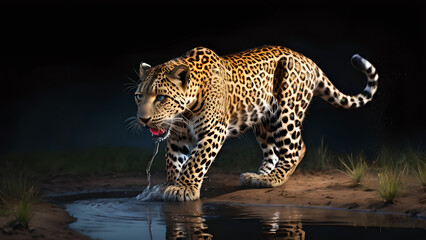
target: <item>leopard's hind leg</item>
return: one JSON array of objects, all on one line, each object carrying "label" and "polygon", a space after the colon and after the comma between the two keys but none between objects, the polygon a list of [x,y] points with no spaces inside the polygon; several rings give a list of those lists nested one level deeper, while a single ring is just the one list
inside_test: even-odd
[{"label": "leopard's hind leg", "polygon": [[273,133],[269,125],[269,120],[265,120],[265,122],[254,127],[254,131],[258,142],[262,150],[263,154],[263,160],[259,169],[258,174],[269,174],[274,168],[279,159],[279,153],[275,145],[275,141],[273,137]]},{"label": "leopard's hind leg", "polygon": [[301,125],[305,115],[305,112],[312,98],[315,85],[316,76],[313,72],[313,63],[309,60],[299,57],[289,56],[283,58],[278,62],[273,81],[273,93],[274,97],[271,105],[271,109],[266,113],[262,123],[255,128],[257,138],[263,150],[264,158],[258,173],[245,173],[241,175],[240,182],[242,186],[257,187],[275,187],[283,184],[295,170],[297,166],[305,155],[305,146],[301,137]]},{"label": "leopard's hind leg", "polygon": [[294,171],[302,159],[305,153],[305,146],[301,137],[301,123],[298,117],[293,114],[283,114],[282,108],[274,104],[270,118],[264,121],[255,128],[256,137],[263,151],[264,158],[260,167],[258,173],[245,173],[241,175],[240,182],[242,186],[255,187],[273,187],[281,185],[285,182]]}]

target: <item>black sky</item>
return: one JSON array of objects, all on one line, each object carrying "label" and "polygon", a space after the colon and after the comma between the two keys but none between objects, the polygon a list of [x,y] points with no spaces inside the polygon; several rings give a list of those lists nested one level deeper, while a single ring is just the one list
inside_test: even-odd
[{"label": "black sky", "polygon": [[424,144],[425,126],[424,86],[425,79],[425,4],[421,1],[405,1],[397,4],[386,1],[361,1],[349,4],[331,2],[313,3],[293,1],[262,1],[261,6],[238,1],[232,5],[195,5],[191,3],[169,5],[168,1],[152,5],[142,1],[126,2],[100,1],[91,4],[71,2],[66,4],[44,2],[40,4],[2,4],[0,9],[1,59],[0,77],[1,87],[0,152],[51,150],[70,150],[102,145],[151,146],[147,133],[135,136],[128,133],[123,121],[136,112],[132,95],[124,91],[128,76],[137,79],[134,70],[142,60],[155,65],[181,55],[186,51],[197,46],[209,47],[221,55],[267,44],[282,45],[302,53],[315,61],[342,92],[354,94],[363,90],[365,83],[364,76],[351,67],[350,58],[355,52],[373,62],[380,76],[379,90],[372,103],[361,109],[346,111],[336,109],[316,98],[310,107],[304,126],[304,137],[307,142],[318,142],[322,136],[337,148],[343,148],[351,150],[387,144]]}]

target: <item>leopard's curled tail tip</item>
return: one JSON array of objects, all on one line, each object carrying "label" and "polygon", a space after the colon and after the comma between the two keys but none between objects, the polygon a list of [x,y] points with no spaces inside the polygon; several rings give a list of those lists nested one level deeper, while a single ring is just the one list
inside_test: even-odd
[{"label": "leopard's curled tail tip", "polygon": [[[358,70],[363,72],[367,75],[369,83],[370,82],[377,82],[378,80],[378,75],[376,71],[376,68],[368,61],[362,57],[358,54],[354,54],[352,57],[351,61],[353,66]],[[368,85],[372,85],[371,83]]]},{"label": "leopard's curled tail tip", "polygon": [[371,63],[362,57],[358,54],[354,54],[352,57],[351,61],[353,66],[358,70],[364,72],[364,73],[367,77],[368,81],[367,80],[367,85],[362,94],[363,95],[367,98],[367,100],[371,99],[374,94],[377,90],[378,76],[376,69]]},{"label": "leopard's curled tail tip", "polygon": [[365,72],[371,67],[372,67],[372,64],[358,54],[354,54],[351,59],[351,62],[354,67],[359,70]]}]

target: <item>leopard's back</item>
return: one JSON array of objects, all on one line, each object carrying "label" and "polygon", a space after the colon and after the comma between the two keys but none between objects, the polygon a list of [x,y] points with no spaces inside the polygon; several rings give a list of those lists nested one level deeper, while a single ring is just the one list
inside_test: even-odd
[{"label": "leopard's back", "polygon": [[[230,119],[228,129],[229,136],[236,136],[242,133],[248,128],[261,122],[262,119],[269,118],[271,110],[278,101],[282,102],[284,98],[291,99],[294,95],[297,100],[297,91],[304,93],[306,106],[312,96],[312,91],[315,84],[314,66],[312,61],[301,54],[284,47],[276,46],[265,46],[221,57],[226,70],[227,98],[227,103]],[[303,75],[302,79],[298,79],[296,75]],[[283,93],[281,89],[287,89]],[[299,82],[304,80],[304,84]]]}]

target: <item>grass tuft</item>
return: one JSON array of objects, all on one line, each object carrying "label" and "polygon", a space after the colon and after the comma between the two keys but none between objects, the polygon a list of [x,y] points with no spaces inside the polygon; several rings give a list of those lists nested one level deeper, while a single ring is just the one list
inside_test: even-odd
[{"label": "grass tuft", "polygon": [[[128,147],[96,147],[88,149],[71,152],[38,152],[30,154],[25,154],[17,153],[0,156],[0,162],[5,162],[5,168],[0,170],[0,174],[18,170],[24,174],[30,176],[34,175],[59,174],[101,174],[123,172],[144,172],[146,165],[152,154],[152,149],[143,149]],[[158,160],[153,162],[153,169],[164,169],[164,161]],[[157,158],[164,155],[164,147],[161,147]]]},{"label": "grass tuft", "polygon": [[13,210],[14,212],[15,218],[18,225],[25,229],[28,229],[31,216],[30,212],[31,208],[31,206],[29,202],[23,199],[21,199]]},{"label": "grass tuft", "polygon": [[352,178],[354,185],[356,185],[360,184],[361,179],[365,176],[368,168],[368,166],[365,160],[364,154],[360,154],[357,158],[353,157],[353,154],[348,154],[346,158],[347,158],[347,161],[339,157],[339,162],[343,165],[344,169],[341,171],[343,172],[347,175]]},{"label": "grass tuft", "polygon": [[305,158],[301,161],[300,168],[307,170],[325,170],[332,169],[334,166],[333,162],[335,161],[336,155],[329,151],[328,146],[324,144],[324,138],[322,138],[321,141],[320,145],[315,148],[310,148],[307,152]]},{"label": "grass tuft", "polygon": [[426,162],[424,161],[418,160],[417,167],[418,168],[413,168],[413,171],[414,175],[418,181],[422,184],[422,186],[426,187]]},{"label": "grass tuft", "polygon": [[261,163],[263,158],[262,151],[257,142],[253,141],[247,141],[246,145],[237,144],[239,139],[230,139],[228,144],[226,144],[218,154],[209,172],[232,173],[253,172],[257,172]]},{"label": "grass tuft", "polygon": [[402,179],[406,168],[406,164],[403,168],[397,164],[391,164],[380,168],[378,173],[379,177],[379,185],[377,191],[381,198],[387,203],[393,203],[395,199],[399,194],[403,183]]},{"label": "grass tuft", "polygon": [[2,207],[2,212],[5,214],[9,213],[13,213],[15,220],[15,226],[19,226],[21,228],[28,229],[31,216],[31,208],[32,204],[37,202],[41,200],[41,194],[39,188],[35,182],[28,178],[19,175],[15,176],[4,177],[0,181],[0,204]]}]

